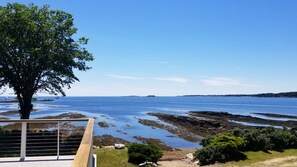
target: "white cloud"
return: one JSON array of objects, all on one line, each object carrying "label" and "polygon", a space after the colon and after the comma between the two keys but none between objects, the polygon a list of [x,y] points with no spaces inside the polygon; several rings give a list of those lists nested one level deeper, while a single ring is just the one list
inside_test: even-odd
[{"label": "white cloud", "polygon": [[130,76],[122,75],[108,74],[110,75],[106,75],[109,77],[119,79],[134,80],[152,80],[167,81],[175,82],[180,83],[187,83],[188,81],[187,79],[180,77],[160,77],[146,78],[138,77]]},{"label": "white cloud", "polygon": [[258,85],[249,84],[241,83],[243,82],[237,79],[224,77],[212,77],[212,78],[201,80],[205,85],[210,86],[235,86],[252,87],[258,87]]},{"label": "white cloud", "polygon": [[132,76],[128,76],[120,75],[108,74],[110,75],[106,75],[112,78],[123,79],[133,80],[144,79],[142,78]]},{"label": "white cloud", "polygon": [[179,77],[159,77],[155,78],[150,78],[154,80],[155,80],[170,81],[180,83],[186,83],[189,81],[187,79]]}]

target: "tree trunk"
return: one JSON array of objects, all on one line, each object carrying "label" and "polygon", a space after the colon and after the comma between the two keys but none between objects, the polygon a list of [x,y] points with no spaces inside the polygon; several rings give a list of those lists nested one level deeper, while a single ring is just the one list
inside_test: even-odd
[{"label": "tree trunk", "polygon": [[31,110],[33,109],[32,100],[32,96],[19,96],[18,94],[18,98],[20,106],[20,118],[23,119],[29,119]]}]

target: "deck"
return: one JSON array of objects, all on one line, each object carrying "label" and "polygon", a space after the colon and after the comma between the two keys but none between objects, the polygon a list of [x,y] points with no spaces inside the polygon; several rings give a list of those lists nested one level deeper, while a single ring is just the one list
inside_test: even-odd
[{"label": "deck", "polygon": [[[96,167],[96,156],[93,155],[93,139],[94,123],[94,119],[40,119],[26,120],[0,120],[0,122],[5,123],[19,123],[21,126],[21,131],[5,131],[5,136],[0,136],[2,141],[0,149],[2,157],[0,159],[0,166],[3,167],[66,167]],[[61,141],[62,134],[60,132],[60,124],[66,122],[87,122],[87,125],[83,133],[79,146],[78,150],[69,153],[69,149],[73,151],[73,139],[75,139],[75,144],[77,141],[77,135],[71,136]],[[55,123],[57,130],[53,132],[51,131],[40,131],[38,128],[38,132],[34,132],[27,129],[29,123],[34,124]],[[72,145],[65,145],[65,143],[69,143]],[[13,140],[17,138],[17,142]],[[37,133],[40,136],[36,136]],[[46,136],[47,132],[49,135]],[[66,130],[68,127],[66,125]],[[78,133],[76,130],[74,132]],[[54,155],[56,156],[49,156]]]},{"label": "deck", "polygon": [[70,167],[73,161],[75,156],[74,155],[72,156],[60,156],[58,161],[56,156],[48,156],[30,157],[26,157],[25,161],[20,161],[20,158],[16,157],[8,158],[0,158],[0,166],[3,167],[45,167],[65,167],[69,166]]}]

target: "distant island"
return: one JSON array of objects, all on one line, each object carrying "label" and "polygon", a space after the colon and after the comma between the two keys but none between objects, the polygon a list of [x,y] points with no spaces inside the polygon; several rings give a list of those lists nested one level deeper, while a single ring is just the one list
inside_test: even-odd
[{"label": "distant island", "polygon": [[235,94],[219,95],[185,95],[181,97],[185,97],[202,96],[216,96],[233,97],[270,97],[274,98],[272,97],[283,98],[297,98],[297,92],[283,92],[279,93],[268,93],[252,94]]},{"label": "distant island", "polygon": [[147,95],[149,96],[145,96],[148,97],[157,97],[154,95]]}]

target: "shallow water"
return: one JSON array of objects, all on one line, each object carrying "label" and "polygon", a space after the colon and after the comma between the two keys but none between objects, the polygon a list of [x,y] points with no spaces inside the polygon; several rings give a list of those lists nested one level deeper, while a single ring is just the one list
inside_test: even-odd
[{"label": "shallow water", "polygon": [[[250,115],[260,117],[259,115],[251,114],[256,112],[284,114],[291,115],[297,115],[297,98],[266,98],[244,97],[149,97],[67,97],[63,97],[50,102],[42,102],[34,103],[34,107],[40,110],[31,114],[31,118],[36,118],[51,115],[56,115],[68,112],[78,112],[86,115],[89,117],[96,117],[95,135],[109,134],[118,137],[131,141],[135,141],[134,136],[140,136],[144,137],[157,138],[163,141],[170,146],[180,148],[184,148],[199,147],[198,143],[185,141],[168,132],[164,130],[150,128],[139,123],[136,118],[151,119],[156,121],[156,117],[148,116],[146,113],[151,112],[159,112],[184,115],[189,111],[222,111],[235,114]],[[0,103],[0,112],[3,112],[17,109],[17,103],[6,104]],[[102,128],[96,124],[100,121],[105,121],[114,125],[116,127]],[[12,119],[19,119],[18,115],[8,117]]]}]

